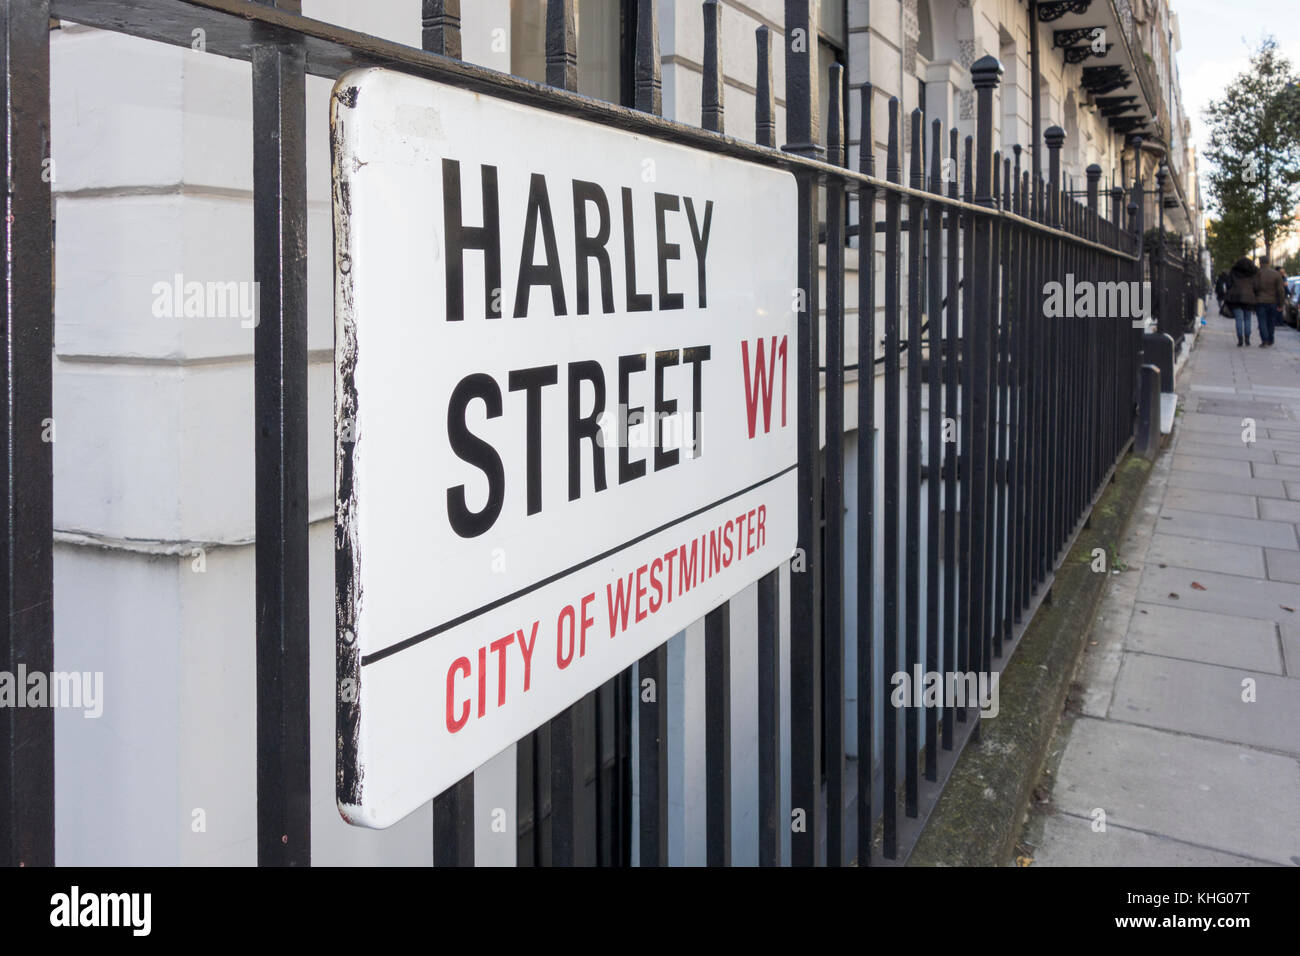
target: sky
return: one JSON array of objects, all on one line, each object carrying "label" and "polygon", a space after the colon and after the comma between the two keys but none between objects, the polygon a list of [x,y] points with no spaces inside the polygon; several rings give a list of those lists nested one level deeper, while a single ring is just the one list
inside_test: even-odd
[{"label": "sky", "polygon": [[1300,11],[1292,0],[1171,0],[1171,7],[1178,16],[1181,48],[1177,56],[1184,106],[1192,125],[1192,136],[1198,152],[1198,166],[1202,182],[1202,194],[1208,201],[1203,154],[1208,139],[1203,113],[1205,106],[1222,95],[1225,87],[1248,67],[1250,54],[1264,35],[1271,33],[1278,39],[1280,52],[1300,71]]}]

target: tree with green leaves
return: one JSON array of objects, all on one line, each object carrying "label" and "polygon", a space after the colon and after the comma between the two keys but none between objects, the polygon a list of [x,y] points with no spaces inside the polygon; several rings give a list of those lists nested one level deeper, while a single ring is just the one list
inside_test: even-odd
[{"label": "tree with green leaves", "polygon": [[1206,244],[1211,256],[1213,273],[1216,275],[1229,270],[1235,262],[1251,249],[1255,232],[1251,227],[1243,223],[1240,217],[1233,215],[1227,215],[1219,219],[1206,219]]},{"label": "tree with green leaves", "polygon": [[1262,235],[1267,255],[1271,255],[1272,244],[1290,230],[1300,198],[1300,83],[1289,61],[1278,51],[1276,39],[1266,36],[1251,58],[1250,67],[1227,86],[1223,97],[1210,103],[1205,113],[1210,133],[1205,155],[1211,166],[1208,176],[1211,204],[1218,213],[1215,232],[1220,248],[1214,252],[1215,266],[1249,252],[1254,238]]}]

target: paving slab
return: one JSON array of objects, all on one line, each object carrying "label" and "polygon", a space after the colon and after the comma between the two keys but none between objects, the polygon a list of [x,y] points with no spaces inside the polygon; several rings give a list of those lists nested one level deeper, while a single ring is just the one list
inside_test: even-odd
[{"label": "paving slab", "polygon": [[1134,608],[1124,646],[1128,651],[1277,674],[1283,673],[1276,626],[1272,622],[1140,602]]},{"label": "paving slab", "polygon": [[[1283,676],[1140,653],[1126,653],[1109,713],[1109,718],[1300,756],[1300,684]],[[1254,701],[1242,700],[1248,692],[1245,681],[1254,681]]]},{"label": "paving slab", "polygon": [[1300,389],[1292,386],[1279,386],[1258,384],[1254,387],[1253,391],[1256,396],[1267,396],[1274,395],[1292,399],[1300,398]]},{"label": "paving slab", "polygon": [[1192,407],[1191,411],[1195,414],[1224,416],[1236,418],[1250,418],[1274,421],[1281,425],[1288,421],[1288,412],[1285,405],[1281,403],[1240,398],[1197,396],[1188,402]]},{"label": "paving slab", "polygon": [[1201,537],[1224,541],[1270,547],[1297,549],[1296,529],[1289,523],[1209,514],[1175,509],[1163,509],[1160,522],[1157,526],[1157,533],[1174,534],[1187,537]]},{"label": "paving slab", "polygon": [[1190,431],[1180,427],[1177,448],[1182,448],[1185,444],[1210,445],[1227,449],[1243,448],[1276,452],[1300,451],[1300,439],[1290,440],[1276,439],[1260,436],[1257,429],[1255,441],[1247,443],[1242,438],[1243,429],[1239,427],[1234,430],[1208,430]]},{"label": "paving slab", "polygon": [[1139,589],[1139,600],[1170,606],[1209,611],[1234,616],[1273,621],[1292,618],[1300,623],[1300,585],[1256,579],[1207,571],[1173,567],[1160,568],[1149,564],[1143,570],[1143,577]]},{"label": "paving slab", "polygon": [[1283,521],[1294,523],[1300,521],[1300,502],[1270,498],[1259,504],[1259,517],[1270,520]]},{"label": "paving slab", "polygon": [[[1211,492],[1177,488],[1172,488],[1167,491],[1164,501],[1164,507],[1182,510],[1233,516],[1255,518],[1260,517],[1255,498],[1251,495],[1223,492]],[[1279,503],[1286,504],[1292,503],[1279,499]]]},{"label": "paving slab", "polygon": [[[1161,534],[1155,534],[1151,538],[1144,565],[1164,565],[1255,577],[1264,577],[1266,573],[1264,549],[1257,546],[1224,542],[1210,539]],[[1300,560],[1300,552],[1286,552],[1279,549],[1278,553],[1292,553]]]},{"label": "paving slab", "polygon": [[1280,624],[1279,626],[1286,673],[1289,678],[1300,680],[1300,625]]},{"label": "paving slab", "polygon": [[1300,467],[1259,462],[1251,463],[1252,475],[1258,478],[1289,480],[1300,480]]},{"label": "paving slab", "polygon": [[1210,867],[1228,867],[1276,865],[1118,826],[1108,822],[1104,832],[1093,831],[1093,818],[1054,813],[1045,821],[1042,836],[1033,854],[1034,866],[1167,867],[1201,866]]},{"label": "paving slab", "polygon": [[1140,574],[1135,568],[1111,575],[1076,674],[1076,680],[1083,692],[1075,698],[1080,712],[1091,716],[1104,717],[1109,707],[1114,683],[1118,675],[1124,652],[1124,646],[1136,600]]},{"label": "paving slab", "polygon": [[[1183,454],[1175,451],[1172,456],[1173,468],[1211,474],[1246,477],[1252,477],[1252,462],[1241,460]],[[1254,477],[1293,478],[1300,479],[1300,469],[1293,475],[1258,475]],[[1279,467],[1261,464],[1260,467]]]},{"label": "paving slab", "polygon": [[[1242,427],[1239,420],[1235,420],[1231,417],[1202,415],[1187,412],[1187,408],[1178,425],[1180,434],[1219,432],[1229,434],[1240,434]],[[1274,426],[1284,430],[1288,428],[1300,430],[1300,425],[1295,422],[1276,422]]]},{"label": "paving slab", "polygon": [[1287,456],[1287,452],[1279,452],[1239,442],[1235,444],[1225,444],[1184,439],[1178,443],[1174,450],[1175,456],[1187,455],[1266,463],[1278,463],[1295,464],[1300,462],[1278,462],[1274,456]]},{"label": "paving slab", "polygon": [[1300,764],[1294,758],[1150,728],[1083,717],[1074,722],[1058,771],[1052,801],[1061,811],[1090,819],[1094,808],[1104,808],[1109,825],[1135,829],[1226,852],[1287,865],[1300,865]]},{"label": "paving slab", "polygon": [[1170,471],[1168,481],[1170,488],[1183,488],[1187,489],[1271,497],[1300,499],[1300,481],[1295,482],[1296,494],[1291,494],[1287,484],[1278,479],[1231,476],[1187,470],[1178,467]]},{"label": "paving slab", "polygon": [[1267,575],[1270,580],[1294,583],[1300,583],[1300,552],[1274,549],[1265,549]]}]

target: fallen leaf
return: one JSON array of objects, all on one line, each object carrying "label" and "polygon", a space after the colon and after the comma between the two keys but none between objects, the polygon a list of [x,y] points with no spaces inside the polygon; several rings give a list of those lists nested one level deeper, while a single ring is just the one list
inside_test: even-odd
[{"label": "fallen leaf", "polygon": [[1291,613],[1295,613],[1295,608],[1290,607],[1283,605],[1279,605],[1282,609],[1287,611]]},{"label": "fallen leaf", "polygon": [[1028,867],[1032,865],[1033,861],[1032,857],[1022,856],[1018,856],[1016,859],[1016,863],[1017,867]]},{"label": "fallen leaf", "polygon": [[1194,590],[1203,591],[1208,590],[1198,582],[1192,581],[1191,586]]}]

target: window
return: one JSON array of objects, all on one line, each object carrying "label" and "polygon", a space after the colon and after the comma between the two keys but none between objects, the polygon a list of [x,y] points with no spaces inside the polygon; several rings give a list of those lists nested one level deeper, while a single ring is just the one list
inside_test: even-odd
[{"label": "window", "polygon": [[[629,4],[620,0],[579,0],[577,8],[578,58],[578,93],[611,102],[628,104],[631,96],[630,67],[635,30],[635,20]],[[511,0],[511,73],[538,82],[546,81],[545,41],[546,31],[546,0]]]},{"label": "window", "polygon": [[929,63],[934,60],[933,32],[930,8],[928,0],[918,0],[918,13],[919,33],[917,51],[919,56]]}]

